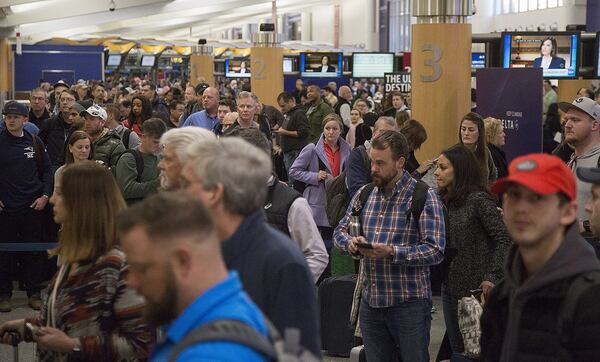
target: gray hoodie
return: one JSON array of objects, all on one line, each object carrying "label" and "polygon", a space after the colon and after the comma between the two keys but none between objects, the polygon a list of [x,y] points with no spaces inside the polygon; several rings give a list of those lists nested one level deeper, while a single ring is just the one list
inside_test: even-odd
[{"label": "gray hoodie", "polygon": [[[575,175],[575,173],[577,168],[582,167],[589,167],[594,168],[598,167],[598,162],[600,155],[600,144],[598,144],[582,155],[578,157],[573,154],[569,163],[569,165]],[[583,181],[576,177],[577,189],[578,219],[580,221],[589,220],[589,213],[585,211],[585,204],[591,195],[591,184]]]},{"label": "gray hoodie", "polygon": [[538,271],[528,277],[517,245],[513,244],[510,250],[505,267],[505,289],[509,294],[509,309],[508,322],[503,340],[502,351],[500,361],[515,361],[523,308],[527,301],[541,289],[554,283],[588,271],[600,269],[600,263],[597,259],[592,248],[579,234],[576,223],[568,229],[564,240],[555,253]]}]

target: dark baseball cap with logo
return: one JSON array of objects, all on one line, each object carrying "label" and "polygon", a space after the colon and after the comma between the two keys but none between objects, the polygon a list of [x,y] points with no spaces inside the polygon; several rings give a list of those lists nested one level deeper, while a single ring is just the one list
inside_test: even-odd
[{"label": "dark baseball cap with logo", "polygon": [[518,184],[528,188],[540,195],[548,195],[561,192],[566,195],[568,199],[572,201],[576,199],[576,183],[575,178],[572,172],[561,159],[555,156],[546,154],[530,154],[516,158],[512,161],[509,167],[509,175],[497,181],[492,187],[491,192],[498,194],[503,193],[510,184]]},{"label": "dark baseball cap with logo", "polygon": [[10,101],[6,103],[5,104],[2,113],[3,115],[7,115],[11,114],[24,116],[28,117],[29,115],[29,111],[28,107],[24,104],[16,101]]},{"label": "dark baseball cap with logo", "polygon": [[54,90],[55,89],[60,86],[67,87],[65,88],[70,88],[69,84],[63,80],[58,80],[53,86]]}]

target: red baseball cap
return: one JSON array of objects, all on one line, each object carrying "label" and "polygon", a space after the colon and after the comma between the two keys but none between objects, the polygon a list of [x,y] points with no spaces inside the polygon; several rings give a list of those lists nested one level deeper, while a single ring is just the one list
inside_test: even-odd
[{"label": "red baseball cap", "polygon": [[509,167],[509,175],[506,177],[497,181],[492,187],[492,192],[498,194],[503,193],[510,184],[515,183],[524,186],[541,195],[549,195],[555,193],[562,192],[572,201],[576,199],[576,184],[574,174],[561,159],[555,156],[539,153],[537,154],[531,154],[519,157],[513,160]]}]

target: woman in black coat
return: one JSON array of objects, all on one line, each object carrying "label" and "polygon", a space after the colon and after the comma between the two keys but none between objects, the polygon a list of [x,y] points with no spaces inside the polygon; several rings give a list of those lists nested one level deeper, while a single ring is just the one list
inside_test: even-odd
[{"label": "woman in black coat", "polygon": [[471,295],[471,290],[482,289],[485,296],[503,276],[503,262],[510,245],[510,238],[501,217],[494,198],[486,191],[481,183],[480,168],[475,155],[465,146],[458,144],[442,152],[437,162],[437,168],[434,174],[436,178],[439,194],[447,208],[448,220],[446,227],[446,256],[447,274],[442,283],[442,298],[446,328],[453,355],[458,355],[464,351],[463,341],[458,325],[457,307],[460,299]]},{"label": "woman in black coat", "polygon": [[505,132],[501,121],[491,117],[484,119],[485,131],[488,149],[492,157],[495,166],[496,166],[498,173],[497,177],[498,179],[506,177],[508,174],[508,165],[505,153],[502,149],[505,144]]}]

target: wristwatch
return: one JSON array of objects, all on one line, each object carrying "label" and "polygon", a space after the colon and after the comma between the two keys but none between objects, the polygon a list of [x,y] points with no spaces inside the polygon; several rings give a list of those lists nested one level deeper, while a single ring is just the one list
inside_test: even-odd
[{"label": "wristwatch", "polygon": [[75,344],[76,344],[71,351],[71,358],[75,360],[79,360],[82,356],[82,354],[80,342],[78,338],[75,339]]},{"label": "wristwatch", "polygon": [[584,220],[583,223],[583,227],[586,232],[591,233],[590,222],[589,220]]}]

